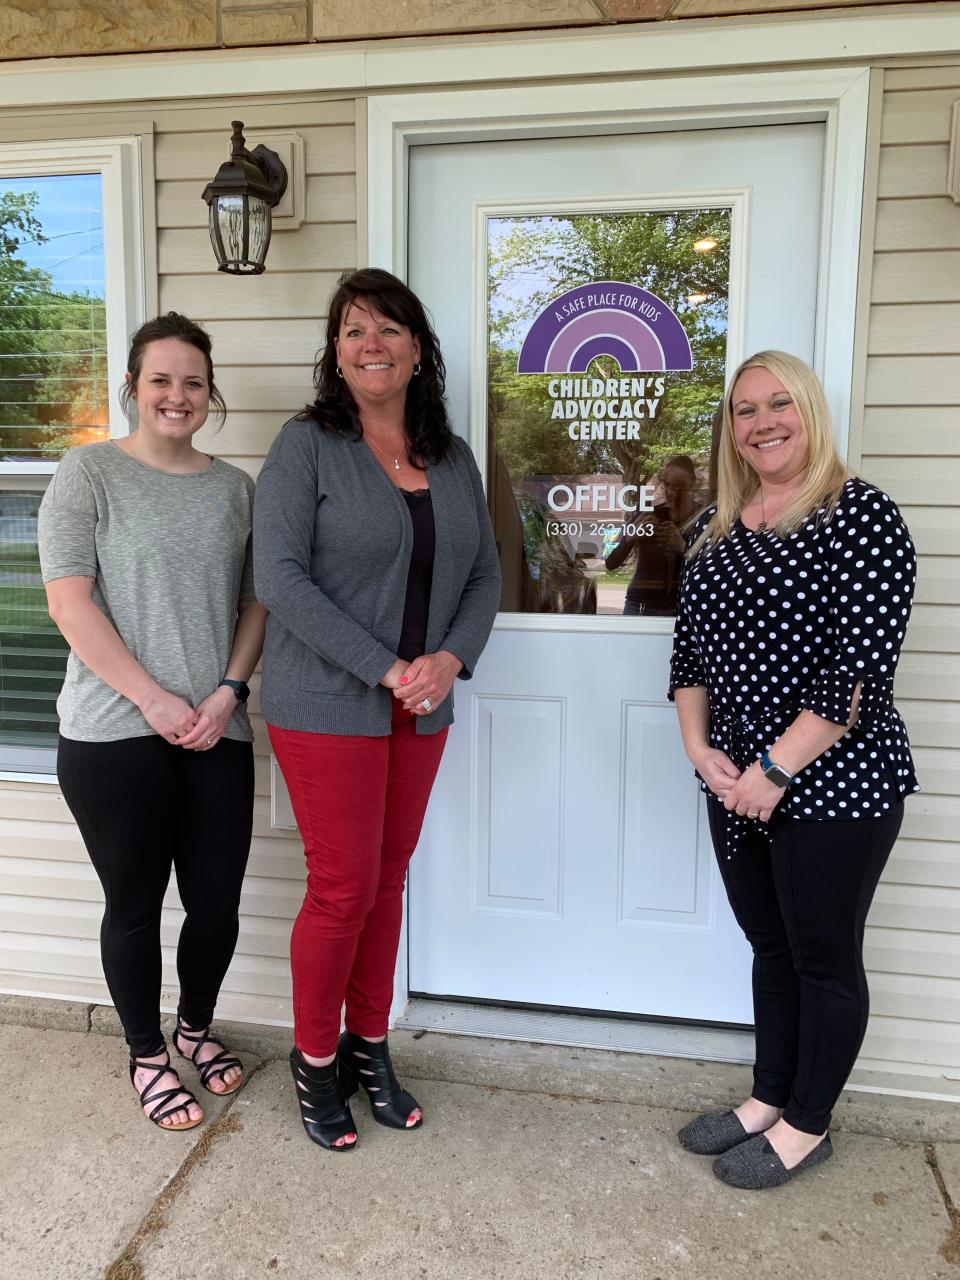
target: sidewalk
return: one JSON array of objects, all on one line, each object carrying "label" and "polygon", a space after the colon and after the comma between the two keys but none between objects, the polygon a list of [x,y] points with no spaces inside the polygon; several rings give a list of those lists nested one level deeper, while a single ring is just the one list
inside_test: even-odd
[{"label": "sidewalk", "polygon": [[[601,1277],[605,1280],[800,1280],[960,1280],[960,1108],[869,1094],[844,1094],[834,1128],[835,1158],[780,1191],[746,1194],[721,1185],[710,1173],[709,1161],[680,1150],[674,1132],[697,1109],[731,1103],[749,1086],[743,1067],[402,1032],[390,1037],[397,1065],[425,1108],[426,1124],[413,1134],[396,1133],[373,1125],[365,1099],[354,1102],[361,1149],[340,1157],[309,1144],[300,1127],[287,1063],[288,1033],[234,1026],[228,1040],[242,1051],[249,1075],[245,1088],[222,1103],[202,1093],[206,1123],[185,1134],[162,1133],[141,1118],[129,1082],[112,1011],[80,1005],[43,1004],[46,1027],[0,1024],[2,1166],[0,1170],[0,1275],[11,1280],[242,1280],[275,1276],[301,1280],[533,1280]],[[5,1015],[34,1021],[8,1000]]]}]

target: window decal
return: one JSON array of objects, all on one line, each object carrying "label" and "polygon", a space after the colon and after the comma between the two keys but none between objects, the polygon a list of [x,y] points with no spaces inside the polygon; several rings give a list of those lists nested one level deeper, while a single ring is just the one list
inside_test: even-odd
[{"label": "window decal", "polygon": [[534,322],[525,338],[518,362],[518,373],[585,372],[594,358],[606,355],[617,360],[621,373],[646,370],[691,370],[693,362],[690,344],[681,322],[667,304],[655,295],[622,281],[604,281],[569,290],[549,302]]},{"label": "window decal", "polygon": [[671,616],[674,611],[684,546],[682,527],[709,499],[709,461],[714,410],[722,398],[725,368],[730,265],[731,209],[727,207],[488,217],[488,488],[504,578],[502,606],[506,611]]}]

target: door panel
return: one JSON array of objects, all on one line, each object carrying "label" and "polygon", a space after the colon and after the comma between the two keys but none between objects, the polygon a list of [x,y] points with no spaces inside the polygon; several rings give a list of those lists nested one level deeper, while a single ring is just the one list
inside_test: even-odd
[{"label": "door panel", "polygon": [[[477,818],[476,867],[474,909],[491,911],[528,912],[560,916],[562,791],[560,766],[563,742],[563,702],[556,698],[509,698],[478,696],[475,703],[477,734],[474,780]],[[536,795],[536,804],[530,804],[530,795]]]},{"label": "door panel", "polygon": [[689,923],[700,919],[709,901],[710,871],[697,858],[670,856],[671,848],[693,850],[697,848],[698,806],[690,803],[688,767],[677,732],[676,717],[672,706],[624,703],[622,750],[620,845],[620,922]]}]

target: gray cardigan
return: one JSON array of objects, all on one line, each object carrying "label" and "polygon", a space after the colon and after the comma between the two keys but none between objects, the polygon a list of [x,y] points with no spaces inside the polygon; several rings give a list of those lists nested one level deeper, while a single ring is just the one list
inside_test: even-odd
[{"label": "gray cardigan", "polygon": [[[363,442],[321,430],[313,420],[291,419],[277,435],[258,480],[254,516],[254,572],[257,597],[269,611],[262,671],[262,710],[267,722],[281,728],[342,735],[385,736],[390,733],[393,694],[378,683],[397,659],[413,533],[407,503]],[[437,533],[425,651],[448,650],[464,663],[461,677],[468,679],[487,641],[499,604],[500,580],[498,557],[478,469],[468,446],[456,436],[450,456],[427,470]],[[453,722],[452,692],[432,714],[416,718],[417,733],[433,734]]]}]

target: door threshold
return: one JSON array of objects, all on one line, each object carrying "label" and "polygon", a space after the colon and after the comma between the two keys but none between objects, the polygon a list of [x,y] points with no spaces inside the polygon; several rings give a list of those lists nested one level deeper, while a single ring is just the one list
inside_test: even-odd
[{"label": "door threshold", "polygon": [[620,1018],[412,997],[396,1023],[397,1028],[497,1039],[518,1040],[547,1044],[710,1061],[751,1064],[754,1056],[753,1032],[735,1028]]}]

